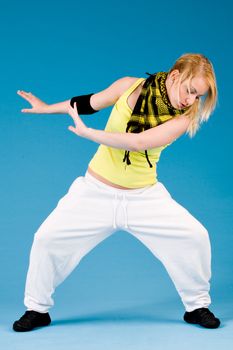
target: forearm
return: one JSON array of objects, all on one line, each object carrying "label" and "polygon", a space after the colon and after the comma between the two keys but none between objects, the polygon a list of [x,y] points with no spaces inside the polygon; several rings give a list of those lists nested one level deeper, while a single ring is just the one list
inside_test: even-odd
[{"label": "forearm", "polygon": [[90,128],[86,128],[86,129],[82,136],[83,137],[93,141],[97,143],[112,147],[114,148],[127,150],[130,151],[138,151],[138,135],[140,134],[133,133],[129,133],[111,132],[100,130]]},{"label": "forearm", "polygon": [[70,100],[66,100],[66,101],[53,104],[47,105],[44,110],[44,113],[47,114],[67,114],[68,112],[68,108],[70,104]]}]

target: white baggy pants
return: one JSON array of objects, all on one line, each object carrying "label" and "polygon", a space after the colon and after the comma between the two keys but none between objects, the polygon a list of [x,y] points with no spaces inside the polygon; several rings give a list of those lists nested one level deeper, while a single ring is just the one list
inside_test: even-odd
[{"label": "white baggy pants", "polygon": [[30,256],[30,262],[27,276],[24,302],[28,310],[33,310],[44,313],[54,304],[52,296],[55,289],[72,271],[86,254],[99,243],[118,229],[123,229],[139,239],[164,265],[176,288],[187,311],[192,311],[197,308],[208,307],[210,303],[209,288],[209,282],[211,274],[210,266],[211,254],[208,232],[199,221],[192,216],[188,211],[174,200],[161,182],[143,188],[126,190],[114,188],[99,181],[87,172],[84,176],[79,177],[72,183],[67,194],[61,198],[56,207],[38,229],[35,235]]}]

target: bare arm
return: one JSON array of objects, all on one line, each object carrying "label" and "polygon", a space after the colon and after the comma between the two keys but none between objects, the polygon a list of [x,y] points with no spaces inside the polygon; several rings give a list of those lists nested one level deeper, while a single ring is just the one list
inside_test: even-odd
[{"label": "bare arm", "polygon": [[187,131],[190,121],[190,119],[186,116],[181,115],[174,118],[156,127],[147,130],[138,134],[138,150],[144,150],[159,147],[173,142]]},{"label": "bare arm", "polygon": [[107,88],[91,96],[91,98],[90,102],[92,107],[96,110],[100,110],[115,104],[116,102],[125,91],[139,78],[131,77],[124,77],[117,80]]},{"label": "bare arm", "polygon": [[69,130],[80,136],[101,144],[103,144],[115,148],[127,150],[132,151],[140,151],[153,148],[160,147],[172,142],[182,135],[187,129],[189,124],[189,120],[186,116],[181,116],[177,117],[158,126],[137,134],[133,133],[107,132],[103,130],[98,130],[86,127],[77,113],[71,106],[69,109],[69,113],[73,119],[76,127],[70,126]]},{"label": "bare arm", "polygon": [[[115,81],[115,82],[105,89],[91,96],[90,102],[92,107],[96,110],[100,110],[109,106],[113,105],[123,93],[126,90],[139,78],[128,77],[124,77]],[[70,104],[70,99],[65,101],[52,104],[48,104],[41,100],[30,92],[28,93],[19,89],[16,93],[30,103],[32,108],[28,109],[22,109],[21,111],[24,113],[34,113],[39,114],[37,113],[50,114],[64,114],[68,113],[68,111]]]}]

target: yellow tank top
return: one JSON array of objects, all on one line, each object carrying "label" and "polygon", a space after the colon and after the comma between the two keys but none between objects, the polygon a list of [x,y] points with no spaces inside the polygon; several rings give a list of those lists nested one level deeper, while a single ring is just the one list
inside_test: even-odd
[{"label": "yellow tank top", "polygon": [[[150,161],[154,166],[150,168],[144,151],[140,152],[136,152],[130,151],[130,158],[131,164],[127,165],[123,161],[125,150],[109,147],[104,145],[100,145],[97,151],[89,163],[89,167],[95,172],[113,183],[130,188],[138,188],[154,184],[158,181],[157,178],[156,164],[158,163],[160,156],[162,150],[171,144],[166,144],[168,145],[147,150]],[[105,131],[112,132],[125,132],[127,124],[131,116],[132,111],[129,106],[127,101],[128,97],[139,85],[145,78],[140,78],[127,90],[121,96],[115,104],[112,110],[105,128]]]}]

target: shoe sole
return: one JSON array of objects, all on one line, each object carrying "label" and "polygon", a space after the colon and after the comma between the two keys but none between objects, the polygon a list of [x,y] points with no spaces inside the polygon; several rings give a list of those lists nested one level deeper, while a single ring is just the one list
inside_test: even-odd
[{"label": "shoe sole", "polygon": [[215,329],[219,327],[220,325],[220,320],[218,324],[210,326],[206,325],[204,325],[194,320],[191,321],[191,320],[184,319],[184,321],[190,324],[195,324],[205,328],[211,329]]},{"label": "shoe sole", "polygon": [[34,329],[43,327],[48,326],[49,326],[51,322],[48,323],[39,325],[34,327],[28,328],[21,327],[21,326],[16,324],[15,322],[13,325],[13,330],[17,332],[23,332],[32,331]]}]

